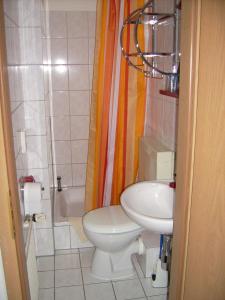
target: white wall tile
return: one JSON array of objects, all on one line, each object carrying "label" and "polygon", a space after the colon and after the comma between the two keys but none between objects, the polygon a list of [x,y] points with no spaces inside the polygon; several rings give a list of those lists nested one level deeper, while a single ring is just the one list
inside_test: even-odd
[{"label": "white wall tile", "polygon": [[86,39],[76,38],[78,39],[68,39],[68,63],[71,64],[87,64],[89,63],[88,56],[88,49],[89,51],[88,43],[89,45],[87,37]]},{"label": "white wall tile", "polygon": [[41,66],[30,66],[16,66],[8,67],[9,75],[10,97],[11,101],[18,101],[25,100],[23,101],[34,100],[44,100],[44,83],[43,70]]},{"label": "white wall tile", "polygon": [[28,101],[24,103],[24,110],[25,124],[26,134],[29,135],[45,135],[46,133],[45,114],[45,102],[43,101]]},{"label": "white wall tile", "polygon": [[94,72],[93,65],[89,65],[89,88],[91,91],[92,87],[93,73]]},{"label": "white wall tile", "polygon": [[88,66],[86,65],[70,65],[69,68],[69,89],[72,90],[88,90],[89,88],[89,79]]},{"label": "white wall tile", "polygon": [[28,167],[31,168],[47,168],[48,164],[47,155],[47,141],[45,136],[28,136],[26,137],[27,147],[27,157]]},{"label": "white wall tile", "polygon": [[58,116],[52,118],[53,134],[53,139],[56,140],[70,140],[70,120],[69,116]]},{"label": "white wall tile", "polygon": [[41,7],[41,0],[22,0],[18,2],[19,16],[19,23],[18,21],[19,26],[30,27],[37,27],[41,25],[40,13]]},{"label": "white wall tile", "polygon": [[89,117],[87,116],[71,116],[71,138],[72,140],[79,139],[88,139],[89,135]]},{"label": "white wall tile", "polygon": [[49,14],[49,32],[47,32],[47,36],[49,36],[53,38],[65,38],[67,35],[66,15],[66,13],[61,11],[51,11]]},{"label": "white wall tile", "polygon": [[57,64],[61,65],[63,64],[67,64],[67,39],[62,38],[58,38],[56,39],[52,39],[50,40],[51,48],[51,63],[53,64]]},{"label": "white wall tile", "polygon": [[9,0],[4,0],[4,11],[11,20],[18,26],[19,21],[18,18],[19,20],[19,15],[18,2],[14,0],[8,1]]},{"label": "white wall tile", "polygon": [[68,69],[66,65],[59,65],[55,66],[52,66],[52,86],[53,90],[59,90],[57,91],[64,90],[68,90]]},{"label": "white wall tile", "polygon": [[85,186],[86,182],[86,164],[72,164],[72,168],[73,182],[73,186]]},{"label": "white wall tile", "polygon": [[16,138],[18,136],[18,132],[20,131],[24,131],[25,129],[24,111],[24,106],[22,102],[20,102],[20,103],[17,107],[12,113],[11,117],[12,117],[13,134]]},{"label": "white wall tile", "polygon": [[68,37],[71,38],[79,38],[88,37],[88,13],[86,12],[67,12],[67,19],[68,33]]},{"label": "white wall tile", "polygon": [[89,115],[90,113],[90,100],[89,91],[70,91],[69,95],[70,97],[70,114],[73,115]]},{"label": "white wall tile", "polygon": [[61,227],[54,227],[54,231],[55,245],[55,249],[69,249],[70,247],[70,237],[69,226],[63,226]]},{"label": "white wall tile", "polygon": [[95,37],[96,23],[96,12],[88,12],[88,27],[89,37],[95,38],[93,37]]},{"label": "white wall tile", "polygon": [[94,38],[90,38],[89,41],[89,64],[93,64],[94,62],[94,58],[95,44],[95,40]]},{"label": "white wall tile", "polygon": [[53,110],[52,115],[57,116],[69,115],[69,95],[68,91],[53,91],[52,104]]},{"label": "white wall tile", "polygon": [[39,28],[21,28],[19,29],[20,49],[20,63],[23,64],[42,64],[42,48],[41,29]]},{"label": "white wall tile", "polygon": [[55,163],[58,164],[70,164],[71,162],[71,142],[69,141],[56,141],[54,142],[55,154]]},{"label": "white wall tile", "polygon": [[10,64],[19,64],[20,62],[20,47],[19,32],[18,28],[14,27],[6,27],[5,30],[6,39],[7,59],[7,63]]},{"label": "white wall tile", "polygon": [[76,140],[71,142],[72,150],[72,163],[85,163],[87,162],[88,146],[88,140]]}]

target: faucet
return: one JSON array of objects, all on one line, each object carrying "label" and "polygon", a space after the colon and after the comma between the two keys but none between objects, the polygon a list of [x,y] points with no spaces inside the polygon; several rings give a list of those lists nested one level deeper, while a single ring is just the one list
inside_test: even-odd
[{"label": "faucet", "polygon": [[62,191],[61,180],[62,179],[61,176],[57,176],[57,191],[60,192]]}]

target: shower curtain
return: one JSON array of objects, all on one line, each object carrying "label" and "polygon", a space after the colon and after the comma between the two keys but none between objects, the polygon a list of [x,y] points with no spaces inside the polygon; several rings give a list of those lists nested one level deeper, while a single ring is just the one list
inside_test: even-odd
[{"label": "shower curtain", "polygon": [[[97,5],[97,12],[95,56],[92,95],[90,128],[86,186],[85,209],[88,211],[97,208],[110,205],[115,205],[120,203],[120,195],[125,187],[135,182],[138,169],[138,148],[139,138],[143,135],[145,114],[145,107],[146,81],[144,75],[128,65],[126,61],[122,56],[120,45],[120,30],[124,20],[131,12],[144,4],[144,0],[98,0]],[[133,46],[132,35],[129,27],[125,33],[124,39],[126,48],[134,51]],[[142,42],[144,42],[144,33],[141,33]]]}]

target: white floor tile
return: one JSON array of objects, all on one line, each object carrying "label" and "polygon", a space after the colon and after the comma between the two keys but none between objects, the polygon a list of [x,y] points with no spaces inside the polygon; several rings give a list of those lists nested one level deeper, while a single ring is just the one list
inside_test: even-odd
[{"label": "white floor tile", "polygon": [[54,271],[44,271],[42,272],[38,272],[39,278],[39,286],[40,290],[42,288],[53,288],[54,286]]},{"label": "white floor tile", "polygon": [[40,289],[39,292],[39,300],[54,300],[54,289],[52,288],[50,289]]},{"label": "white floor tile", "polygon": [[79,249],[74,249],[76,248],[72,249],[67,249],[55,250],[55,254],[58,255],[71,254],[75,253],[79,253]]},{"label": "white floor tile", "polygon": [[142,287],[140,283],[139,279],[135,279],[131,280],[126,280],[114,282],[113,281],[113,285],[115,292],[117,300],[133,299],[138,298],[145,297],[145,295]]},{"label": "white floor tile", "polygon": [[55,293],[55,300],[85,300],[83,288],[83,286],[73,286],[69,287],[66,287],[56,288]]},{"label": "white floor tile", "polygon": [[114,300],[116,299],[114,293],[111,283],[100,283],[98,284],[85,285],[84,287],[85,289],[86,300]]},{"label": "white floor tile", "polygon": [[50,271],[54,270],[54,256],[48,256],[44,257],[38,257],[37,260],[37,265],[38,271]]},{"label": "white floor tile", "polygon": [[141,283],[144,289],[146,295],[148,296],[152,296],[163,295],[167,294],[167,288],[156,288],[152,286],[151,278],[141,278]]},{"label": "white floor tile", "polygon": [[132,255],[132,261],[135,269],[139,278],[144,278],[144,275],[142,270],[137,260],[137,259],[136,255]]},{"label": "white floor tile", "polygon": [[160,295],[156,296],[148,297],[148,300],[167,300],[167,295]]},{"label": "white floor tile", "polygon": [[81,267],[91,267],[93,254],[95,249],[96,248],[82,248],[84,249],[80,249],[80,255],[81,263]]},{"label": "white floor tile", "polygon": [[80,263],[79,254],[67,254],[65,255],[56,255],[55,258],[55,269],[67,269],[76,268],[80,268]]},{"label": "white floor tile", "polygon": [[106,282],[109,280],[101,280],[94,277],[91,273],[91,268],[82,268],[82,271],[84,284],[92,284],[97,283]]},{"label": "white floor tile", "polygon": [[56,270],[55,273],[55,286],[58,287],[77,285],[82,285],[82,280],[81,269],[67,269],[65,270]]}]

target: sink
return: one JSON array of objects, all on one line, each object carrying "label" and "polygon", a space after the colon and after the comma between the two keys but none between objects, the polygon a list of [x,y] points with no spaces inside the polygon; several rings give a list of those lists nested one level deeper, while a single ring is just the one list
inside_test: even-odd
[{"label": "sink", "polygon": [[125,189],[120,198],[122,207],[128,216],[135,222],[148,230],[156,233],[165,234],[171,234],[173,230],[173,215],[174,191],[175,190],[167,185],[169,184],[150,181],[145,181],[134,184]]}]

